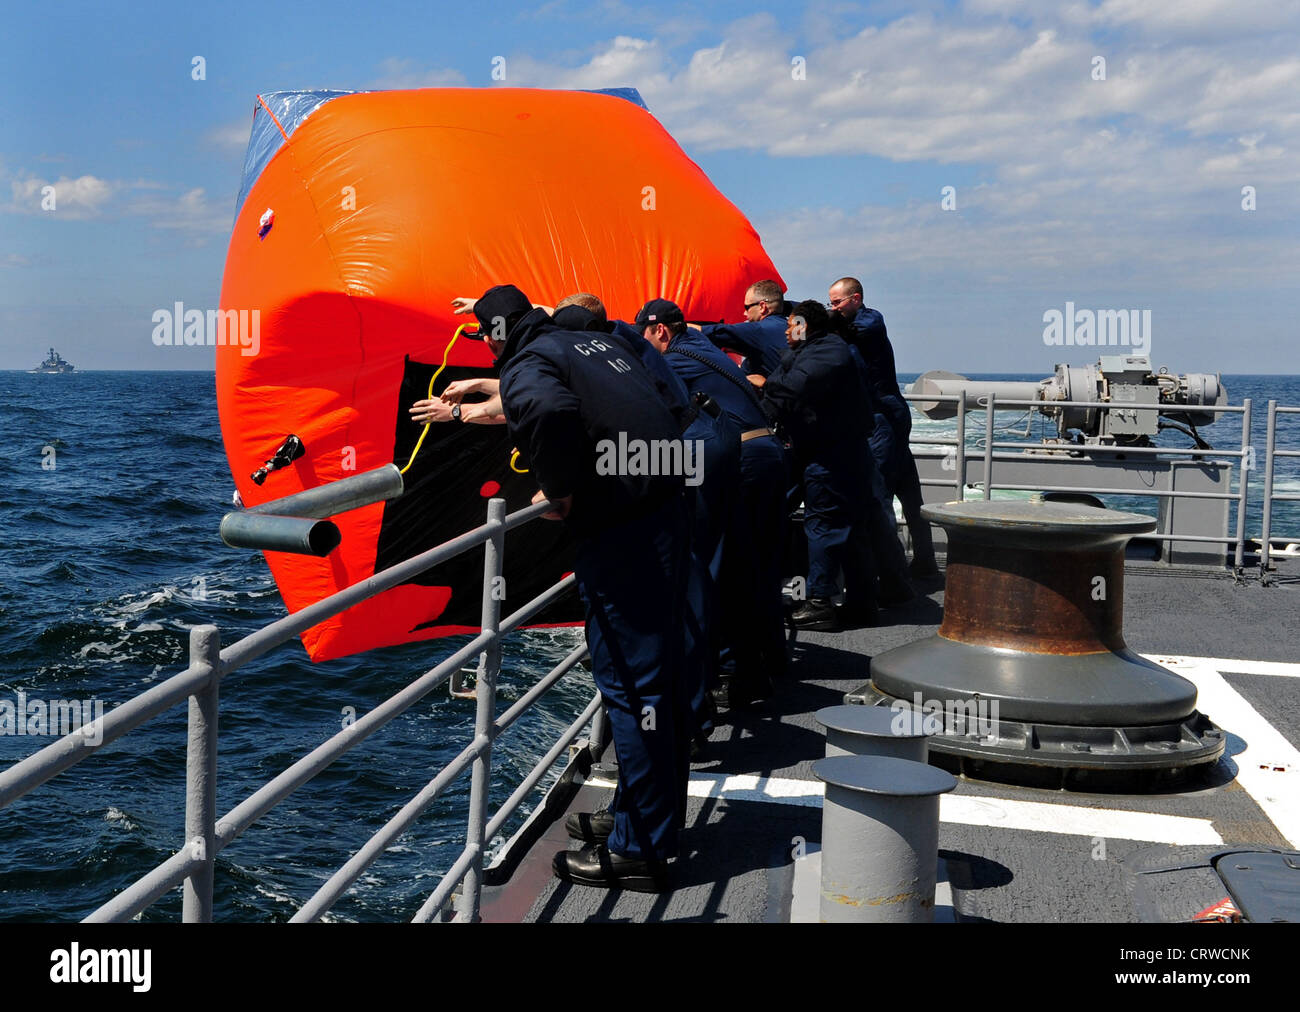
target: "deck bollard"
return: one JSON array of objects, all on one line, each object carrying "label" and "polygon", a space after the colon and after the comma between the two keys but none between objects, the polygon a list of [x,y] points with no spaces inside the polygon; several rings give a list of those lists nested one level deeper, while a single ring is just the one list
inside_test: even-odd
[{"label": "deck bollard", "polygon": [[826,784],[822,831],[820,921],[836,923],[921,923],[933,921],[938,852],[939,795],[955,789],[956,779],[948,772],[904,758],[849,755],[824,758],[814,763],[813,773]]},{"label": "deck bollard", "polygon": [[925,763],[928,757],[928,736],[921,728],[921,722],[913,719],[910,711],[899,712],[891,707],[842,704],[821,709],[816,714],[816,719],[826,730],[826,757],[849,755],[874,756],[888,756]]}]

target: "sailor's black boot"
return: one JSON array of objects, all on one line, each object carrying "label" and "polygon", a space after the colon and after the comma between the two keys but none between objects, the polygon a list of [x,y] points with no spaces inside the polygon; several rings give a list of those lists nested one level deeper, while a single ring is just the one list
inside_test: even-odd
[{"label": "sailor's black boot", "polygon": [[577,851],[562,851],[555,854],[553,861],[554,874],[561,880],[606,888],[619,888],[644,892],[657,892],[665,890],[669,883],[666,863],[627,857],[610,852],[604,843],[596,843]]},{"label": "sailor's black boot", "polygon": [[575,812],[566,816],[565,825],[569,836],[578,840],[602,843],[608,839],[614,829],[614,814],[607,809],[594,812]]},{"label": "sailor's black boot", "polygon": [[773,690],[772,682],[767,676],[751,677],[734,675],[720,680],[718,686],[711,690],[711,696],[714,703],[720,709],[734,709],[746,707],[769,698]]},{"label": "sailor's black boot", "polygon": [[796,628],[814,631],[830,631],[838,628],[838,616],[833,602],[826,598],[811,598],[791,615],[790,621]]}]

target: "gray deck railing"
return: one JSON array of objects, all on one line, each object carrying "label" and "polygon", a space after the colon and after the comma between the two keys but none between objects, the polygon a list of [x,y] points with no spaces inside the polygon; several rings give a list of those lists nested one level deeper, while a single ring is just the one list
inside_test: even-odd
[{"label": "gray deck railing", "polygon": [[[1247,540],[1245,525],[1250,498],[1250,473],[1257,465],[1257,453],[1251,441],[1252,398],[1245,398],[1241,405],[1208,406],[1195,410],[1242,416],[1240,448],[1228,449],[1201,449],[1193,447],[1145,447],[1089,445],[1088,454],[1201,458],[1232,458],[1239,462],[1237,491],[1221,492],[1171,489],[1089,488],[1090,493],[1175,499],[1211,499],[1237,501],[1235,533],[1221,536],[1165,532],[1134,536],[1146,540],[1217,543],[1233,547],[1235,570],[1243,570]],[[995,450],[1024,451],[1029,443],[995,439],[995,419],[997,410],[1025,410],[1049,406],[1158,411],[1168,408],[1159,404],[1001,399],[991,392],[977,399],[985,415],[985,429],[978,458],[983,464],[982,498],[989,499],[993,491],[1078,492],[1079,487],[1059,485],[998,484],[994,479]],[[1300,457],[1300,450],[1279,450],[1276,445],[1276,419],[1279,414],[1300,414],[1300,407],[1283,407],[1269,400],[1263,494],[1263,527],[1260,540],[1259,567],[1262,582],[1268,583],[1270,547],[1274,543],[1295,543],[1300,538],[1271,535],[1272,504],[1281,501],[1300,501],[1300,495],[1273,492],[1276,461],[1284,457]],[[956,435],[951,438],[936,436],[910,439],[911,444],[954,447],[954,477],[950,481],[922,480],[922,484],[931,487],[954,487],[957,500],[964,500],[967,483],[967,462],[972,456],[966,449],[967,404],[965,395],[905,394],[905,400],[956,403]]]},{"label": "gray deck railing", "polygon": [[[506,516],[504,499],[491,499],[485,524],[270,624],[223,649],[216,626],[192,628],[188,668],[114,708],[86,729],[76,730],[0,773],[0,810],[142,724],[189,699],[185,846],[85,918],[92,922],[129,920],[175,887],[183,885],[183,921],[206,922],[212,920],[215,857],[283,799],[443,683],[474,657],[479,657],[474,735],[470,743],[376,833],[311,897],[291,920],[315,921],[327,912],[357,879],[468,768],[472,773],[465,847],[415,916],[416,921],[440,920],[458,885],[464,884],[454,921],[478,921],[487,845],[589,723],[591,751],[598,754],[607,737],[597,694],[489,820],[488,803],[493,742],[587,655],[585,643],[572,651],[499,717],[494,710],[501,637],[529,620],[573,587],[574,576],[566,576],[503,620],[496,590],[503,572],[505,533],[536,519],[550,508],[544,501]],[[217,737],[220,683],[234,671],[322,621],[477,546],[484,545],[484,581],[481,632],[414,681],[302,757],[223,816],[216,816]]]},{"label": "gray deck railing", "polygon": [[1273,504],[1282,501],[1300,502],[1300,494],[1278,493],[1274,489],[1276,462],[1279,458],[1300,458],[1300,450],[1293,449],[1285,450],[1277,448],[1277,424],[1279,415],[1300,415],[1300,407],[1282,406],[1275,400],[1269,400],[1267,409],[1266,436],[1266,458],[1263,497],[1263,514],[1261,538],[1261,572],[1267,581],[1273,540],[1286,544],[1300,541],[1300,537],[1274,537],[1271,532]]}]

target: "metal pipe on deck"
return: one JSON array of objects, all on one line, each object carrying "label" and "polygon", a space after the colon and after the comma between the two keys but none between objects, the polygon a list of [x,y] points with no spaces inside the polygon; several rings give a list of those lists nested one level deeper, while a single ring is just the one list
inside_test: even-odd
[{"label": "metal pipe on deck", "polygon": [[955,789],[956,780],[951,773],[912,760],[890,757],[849,755],[824,758],[813,764],[813,773],[826,784],[822,831],[820,920],[824,923],[923,923],[933,921],[938,858],[939,795]]},{"label": "metal pipe on deck", "polygon": [[401,496],[404,490],[404,479],[395,464],[388,465],[223,516],[220,528],[221,539],[230,547],[282,552],[323,557],[333,551],[341,543],[341,535],[336,525],[325,518]]},{"label": "metal pipe on deck", "polygon": [[492,498],[488,505],[488,525],[494,529],[492,535],[485,545],[481,629],[492,636],[482,655],[476,689],[475,739],[485,744],[473,763],[467,832],[467,846],[474,847],[474,854],[465,877],[463,899],[458,913],[464,922],[479,921],[488,798],[491,776],[492,743],[495,737],[495,695],[501,657],[499,634],[501,613],[499,588],[503,577],[506,504],[504,499]]},{"label": "metal pipe on deck", "polygon": [[190,653],[192,666],[208,673],[208,684],[189,698],[185,829],[187,845],[198,864],[184,882],[182,921],[189,923],[211,923],[213,915],[219,686],[220,682],[220,633],[215,625],[202,625],[190,630]]},{"label": "metal pipe on deck", "polygon": [[924,763],[928,760],[928,734],[919,715],[911,710],[895,707],[842,704],[818,710],[816,720],[825,728],[826,744],[826,757],[849,755],[868,756],[886,756]]},{"label": "metal pipe on deck", "polygon": [[1266,439],[1266,456],[1264,478],[1261,544],[1259,559],[1260,582],[1267,587],[1269,581],[1269,571],[1271,547],[1271,519],[1272,513],[1274,473],[1276,454],[1276,432],[1278,405],[1277,400],[1269,399],[1267,406]]},{"label": "metal pipe on deck", "polygon": [[249,508],[244,512],[321,519],[400,496],[404,490],[404,479],[396,465],[390,463],[384,466]]},{"label": "metal pipe on deck", "polygon": [[220,534],[222,541],[230,547],[282,552],[320,557],[326,556],[341,543],[341,532],[332,521],[326,520],[246,512],[226,514],[221,521]]},{"label": "metal pipe on deck", "polygon": [[1237,511],[1236,544],[1234,555],[1234,569],[1239,577],[1244,564],[1245,531],[1250,474],[1255,464],[1253,448],[1251,444],[1252,418],[1252,398],[1244,398],[1242,404],[1243,412],[1238,490],[1239,496]]}]

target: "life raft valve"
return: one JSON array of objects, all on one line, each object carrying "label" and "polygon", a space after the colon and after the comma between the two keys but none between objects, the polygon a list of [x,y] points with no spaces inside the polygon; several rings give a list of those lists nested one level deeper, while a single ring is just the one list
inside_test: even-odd
[{"label": "life raft valve", "polygon": [[271,472],[284,468],[305,455],[306,451],[303,441],[296,434],[289,434],[281,445],[267,461],[256,471],[251,474],[251,480],[260,487]]}]

